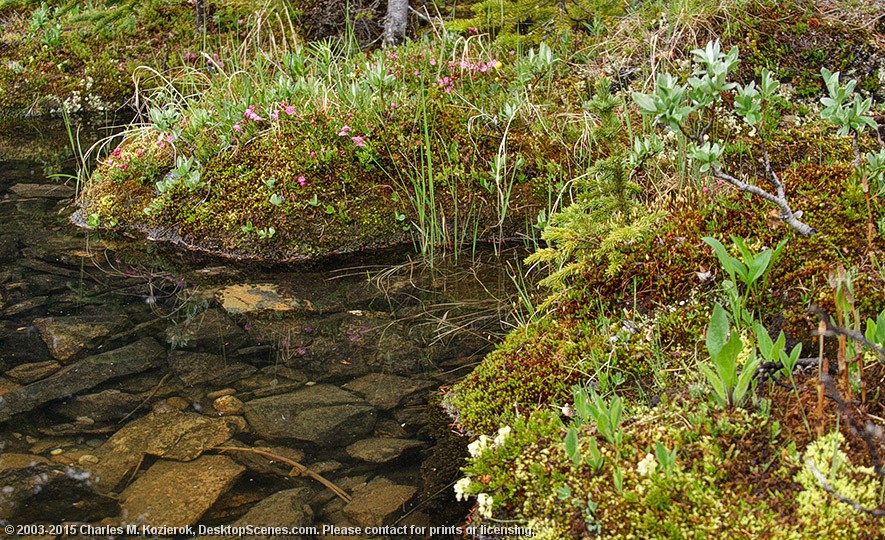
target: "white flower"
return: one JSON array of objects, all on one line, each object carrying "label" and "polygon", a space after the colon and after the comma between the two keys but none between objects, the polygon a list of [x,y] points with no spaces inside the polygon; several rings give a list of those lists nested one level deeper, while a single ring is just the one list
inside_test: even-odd
[{"label": "white flower", "polygon": [[498,432],[493,441],[493,446],[501,446],[505,442],[507,438],[510,434],[512,430],[509,426],[504,426],[499,428]]},{"label": "white flower", "polygon": [[656,458],[653,454],[649,453],[637,464],[637,472],[642,476],[648,476],[654,473],[657,466]]},{"label": "white flower", "polygon": [[455,496],[457,501],[466,500],[467,498],[467,491],[471,483],[471,481],[468,477],[464,477],[457,481],[454,485]]},{"label": "white flower", "polygon": [[485,493],[479,493],[477,496],[477,511],[482,517],[490,518],[492,514],[493,497]]},{"label": "white flower", "polygon": [[482,454],[484,450],[488,447],[489,440],[487,436],[481,434],[480,437],[468,445],[468,451],[472,457],[477,457]]}]

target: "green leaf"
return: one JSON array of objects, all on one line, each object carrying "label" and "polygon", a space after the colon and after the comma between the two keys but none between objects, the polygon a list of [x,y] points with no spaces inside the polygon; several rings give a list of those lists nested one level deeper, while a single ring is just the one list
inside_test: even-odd
[{"label": "green leaf", "polygon": [[760,362],[759,358],[755,357],[745,365],[735,385],[733,395],[733,400],[734,404],[740,404],[743,400],[754,378],[755,373],[758,369]]},{"label": "green leaf", "polygon": [[722,405],[726,404],[727,400],[727,395],[725,386],[722,380],[712,369],[707,363],[700,363],[699,368],[706,377],[713,390],[713,394],[719,404]]},{"label": "green leaf", "polygon": [[654,99],[651,95],[635,92],[632,95],[633,100],[639,107],[642,113],[658,113],[658,108]]},{"label": "green leaf", "polygon": [[707,348],[710,355],[714,360],[718,357],[725,346],[728,338],[730,326],[725,309],[717,303],[714,306],[710,321],[707,328],[706,343]]},{"label": "green leaf", "polygon": [[751,285],[757,281],[766,271],[773,254],[772,250],[768,249],[758,254],[753,260],[749,269],[749,279],[746,285]]},{"label": "green leaf", "polygon": [[772,349],[774,348],[774,344],[768,332],[762,324],[757,321],[754,324],[754,333],[756,337],[759,350],[763,357],[768,361],[775,361],[778,357],[772,354]]},{"label": "green leaf", "polygon": [[743,347],[743,343],[738,332],[731,332],[730,337],[723,347],[718,356],[712,358],[719,374],[727,388],[733,388],[737,381],[737,359]]},{"label": "green leaf", "polygon": [[582,458],[578,446],[578,440],[577,429],[574,427],[570,427],[567,432],[565,439],[565,448],[567,456],[576,464],[579,464]]},{"label": "green leaf", "polygon": [[722,243],[718,240],[712,237],[703,237],[702,240],[712,247],[723,269],[734,279],[735,273],[735,263],[740,262],[730,256],[730,255]]}]

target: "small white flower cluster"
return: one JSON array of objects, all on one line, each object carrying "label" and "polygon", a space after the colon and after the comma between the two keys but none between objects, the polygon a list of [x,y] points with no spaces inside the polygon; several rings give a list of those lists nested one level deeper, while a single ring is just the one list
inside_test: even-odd
[{"label": "small white flower cluster", "polygon": [[25,66],[20,62],[13,60],[9,60],[6,64],[7,69],[18,75],[22,74],[25,70]]},{"label": "small white flower cluster", "polygon": [[637,465],[636,469],[638,473],[642,476],[648,476],[652,475],[655,471],[657,466],[657,462],[655,456],[649,452]]},{"label": "small white flower cluster", "polygon": [[456,500],[461,501],[466,500],[469,495],[467,492],[470,486],[471,482],[470,478],[466,477],[463,477],[454,484],[454,488]]},{"label": "small white flower cluster", "polygon": [[479,493],[477,496],[477,511],[482,517],[490,518],[492,514],[493,497],[485,493]]},{"label": "small white flower cluster", "polygon": [[474,441],[468,445],[468,451],[471,457],[479,457],[486,449],[500,446],[504,443],[511,432],[511,428],[508,426],[504,426],[499,429],[497,434],[494,439],[490,439],[485,435],[481,435]]},{"label": "small white flower cluster", "polygon": [[492,443],[493,447],[497,447],[503,445],[506,440],[509,436],[512,430],[509,426],[502,426],[498,431]]},{"label": "small white flower cluster", "polygon": [[[510,435],[513,430],[508,426],[502,426],[492,440],[488,436],[482,435],[468,445],[468,451],[471,457],[475,458],[481,455],[488,449],[502,446]],[[477,505],[476,509],[478,514],[487,518],[492,516],[493,497],[486,493],[476,493]],[[454,485],[454,489],[456,500],[465,502],[470,495],[471,481],[470,477],[465,477],[458,480]]]}]

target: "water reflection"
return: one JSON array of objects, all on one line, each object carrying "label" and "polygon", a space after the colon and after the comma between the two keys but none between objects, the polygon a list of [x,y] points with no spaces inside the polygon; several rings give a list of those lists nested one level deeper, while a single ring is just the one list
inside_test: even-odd
[{"label": "water reflection", "polygon": [[[49,174],[74,174],[64,125],[32,120],[6,123],[0,142],[0,284],[0,519],[13,524],[90,524],[85,533],[125,536],[142,525],[160,536],[199,535],[200,527],[299,526],[303,534],[267,534],[276,538],[312,537],[309,527],[328,528],[323,538],[374,527],[372,537],[439,526],[437,538],[461,524],[467,509],[455,502],[449,484],[458,478],[464,441],[448,436],[447,421],[428,401],[436,390],[465,375],[498,338],[511,309],[512,282],[503,263],[517,264],[521,254],[511,252],[509,262],[487,254],[484,261],[439,261],[431,266],[411,259],[404,249],[292,266],[235,264],[125,237],[87,233],[67,224],[72,192]],[[108,132],[82,126],[81,145],[106,136]]]}]

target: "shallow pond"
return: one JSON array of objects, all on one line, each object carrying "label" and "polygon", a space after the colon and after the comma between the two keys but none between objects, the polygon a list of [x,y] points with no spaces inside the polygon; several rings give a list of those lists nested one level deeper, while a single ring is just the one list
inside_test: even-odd
[{"label": "shallow pond", "polygon": [[[157,537],[240,537],[248,526],[265,527],[256,538],[453,537],[468,509],[454,500],[451,485],[458,477],[465,441],[450,434],[445,416],[430,403],[438,390],[465,375],[495,342],[510,311],[508,266],[517,265],[520,255],[463,257],[459,264],[444,260],[431,267],[411,259],[407,250],[366,254],[294,267],[238,263],[198,255],[132,238],[83,231],[68,223],[74,189],[50,174],[72,169],[64,125],[44,120],[5,121],[0,142],[0,433],[0,521],[19,535],[44,538],[125,537],[134,532]],[[84,147],[109,132],[85,124],[80,134]]]}]

